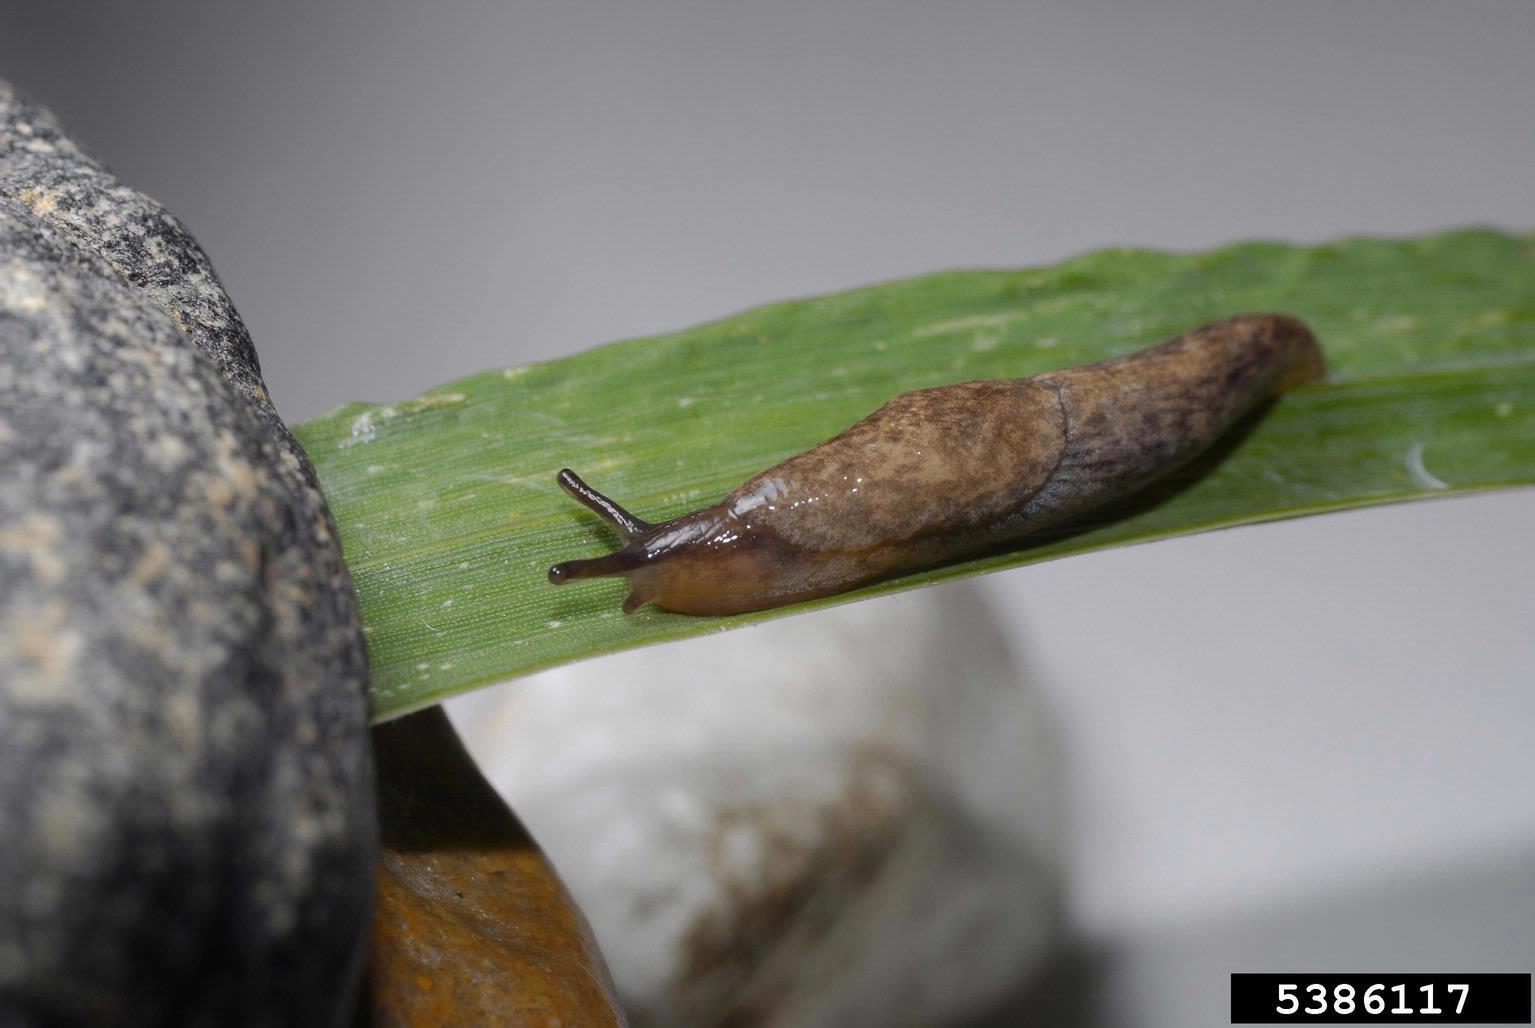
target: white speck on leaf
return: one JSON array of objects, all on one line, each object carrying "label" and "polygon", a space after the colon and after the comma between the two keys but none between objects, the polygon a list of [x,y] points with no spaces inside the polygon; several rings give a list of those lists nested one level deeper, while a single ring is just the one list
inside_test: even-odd
[{"label": "white speck on leaf", "polygon": [[385,406],[363,412],[353,419],[351,427],[351,438],[342,445],[350,445],[369,442],[375,437],[377,428],[375,420],[385,420],[394,416],[397,412],[394,407]]},{"label": "white speck on leaf", "polygon": [[912,330],[912,335],[918,338],[975,329],[990,328],[999,328],[1026,315],[1017,311],[994,314],[977,314],[920,326]]},{"label": "white speck on leaf", "polygon": [[1432,474],[1427,470],[1423,462],[1424,444],[1420,442],[1413,445],[1408,451],[1405,457],[1405,464],[1414,481],[1421,487],[1438,490],[1449,489],[1450,485]]}]

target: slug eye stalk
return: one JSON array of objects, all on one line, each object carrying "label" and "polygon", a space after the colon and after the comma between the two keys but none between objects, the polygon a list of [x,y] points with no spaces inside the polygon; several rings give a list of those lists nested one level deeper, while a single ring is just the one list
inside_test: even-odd
[{"label": "slug eye stalk", "polygon": [[[567,468],[557,474],[557,483],[570,495],[611,525],[625,544],[631,544],[653,530],[655,526],[633,515],[615,501],[588,485],[573,471]],[[556,564],[549,569],[548,576],[551,583],[559,585],[569,581],[629,573],[642,563],[627,545],[624,549],[596,558],[572,560]]]},{"label": "slug eye stalk", "polygon": [[565,468],[558,473],[557,482],[567,493],[597,514],[614,527],[623,541],[628,542],[654,526],[636,517],[610,498],[599,492],[587,484],[571,469]]}]

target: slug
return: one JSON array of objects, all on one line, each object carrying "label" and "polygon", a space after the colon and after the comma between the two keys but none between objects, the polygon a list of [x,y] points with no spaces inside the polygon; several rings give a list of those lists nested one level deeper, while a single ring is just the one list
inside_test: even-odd
[{"label": "slug", "polygon": [[1119,359],[1017,379],[974,381],[902,393],[846,431],[751,478],[715,505],[654,525],[634,516],[565,468],[556,477],[561,487],[615,528],[624,546],[604,556],[555,564],[547,574],[557,584],[599,576],[624,575],[631,585],[622,609],[631,613],[648,603],[686,614],[721,615],[771,608],[844,591],[864,582],[993,550],[1135,492],[1204,451],[1238,420],[1279,393],[1324,374],[1324,356],[1304,323],[1284,315],[1253,315],[1212,323]]}]

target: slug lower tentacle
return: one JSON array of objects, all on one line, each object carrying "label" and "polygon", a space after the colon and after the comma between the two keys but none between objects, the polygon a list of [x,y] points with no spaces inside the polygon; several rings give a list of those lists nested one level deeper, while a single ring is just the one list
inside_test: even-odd
[{"label": "slug lower tentacle", "polygon": [[630,581],[626,613],[651,602],[681,613],[718,615],[770,608],[840,592],[863,582],[992,550],[1132,493],[1203,452],[1240,418],[1280,392],[1323,375],[1324,360],[1313,335],[1299,319],[1257,314],[1209,324],[1120,359],[1018,379],[967,382],[901,394],[838,436],[757,475],[713,506],[655,525],[641,521],[564,469],[557,478],[563,488],[613,526],[625,546],[605,556],[556,564],[548,574],[553,583],[621,574]]}]

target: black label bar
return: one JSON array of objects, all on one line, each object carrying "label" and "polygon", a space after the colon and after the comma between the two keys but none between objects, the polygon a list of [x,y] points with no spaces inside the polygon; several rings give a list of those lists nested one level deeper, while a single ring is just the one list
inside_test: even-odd
[{"label": "black label bar", "polygon": [[1531,1024],[1531,973],[1406,974],[1236,973],[1231,974],[1231,1023],[1236,1024],[1281,1024],[1289,1022],[1309,1024],[1386,1023],[1441,1024]]}]

